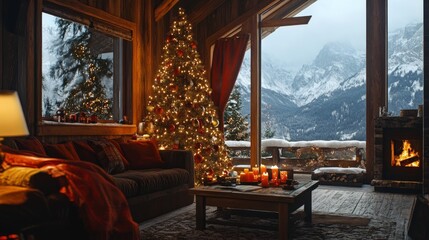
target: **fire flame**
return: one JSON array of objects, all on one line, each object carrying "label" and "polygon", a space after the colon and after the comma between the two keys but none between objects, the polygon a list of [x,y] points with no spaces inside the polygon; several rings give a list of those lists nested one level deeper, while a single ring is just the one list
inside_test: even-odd
[{"label": "fire flame", "polygon": [[[414,157],[419,157],[419,153],[412,149],[411,144],[409,140],[403,140],[402,143],[403,141],[402,153],[398,155],[395,155],[394,159],[395,161],[395,166],[402,166],[404,165],[401,165],[401,161],[402,161],[413,158]],[[406,167],[419,167],[420,163],[420,160],[418,159],[404,166]]]}]

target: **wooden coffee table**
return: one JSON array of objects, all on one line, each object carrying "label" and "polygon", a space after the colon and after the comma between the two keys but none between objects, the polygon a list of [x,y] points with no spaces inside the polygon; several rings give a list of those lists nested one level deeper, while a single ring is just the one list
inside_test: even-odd
[{"label": "wooden coffee table", "polygon": [[233,188],[222,188],[219,186],[202,186],[190,189],[191,193],[195,194],[196,198],[196,229],[205,229],[206,221],[206,206],[215,206],[225,208],[230,208],[254,210],[277,212],[279,223],[278,227],[279,235],[279,239],[288,239],[289,214],[304,205],[305,221],[311,222],[312,218],[312,191],[318,187],[318,181],[310,181],[307,183],[298,185],[295,190],[284,190],[279,187],[261,188],[249,191],[245,189],[238,190]]}]

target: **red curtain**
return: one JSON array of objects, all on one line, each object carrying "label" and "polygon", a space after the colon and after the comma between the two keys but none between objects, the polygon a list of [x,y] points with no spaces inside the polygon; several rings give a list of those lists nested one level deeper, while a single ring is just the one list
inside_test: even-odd
[{"label": "red curtain", "polygon": [[214,104],[218,109],[219,122],[220,128],[223,132],[224,127],[223,114],[230,95],[231,93],[238,75],[244,56],[249,38],[249,34],[244,34],[228,38],[223,38],[216,41],[214,51],[211,71],[212,97]]}]

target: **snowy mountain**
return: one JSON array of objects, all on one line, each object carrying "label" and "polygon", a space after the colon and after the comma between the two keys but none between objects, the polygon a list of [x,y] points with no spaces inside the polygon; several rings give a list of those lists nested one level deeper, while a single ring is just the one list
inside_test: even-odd
[{"label": "snowy mountain", "polygon": [[[326,44],[319,52],[311,64],[305,65],[294,75],[283,66],[273,63],[265,57],[261,65],[263,74],[262,79],[262,127],[264,132],[264,122],[270,121],[275,132],[275,137],[291,140],[347,140],[351,139],[360,140],[365,140],[366,132],[366,70],[364,53],[358,52],[350,44],[339,42],[332,42]],[[423,24],[410,24],[404,28],[390,34],[389,44],[389,67],[388,71],[389,87],[389,109],[394,115],[398,115],[400,109],[409,108],[416,108],[423,100],[423,77],[422,73],[423,65],[423,50],[422,39]],[[250,98],[249,84],[250,74],[249,56],[246,56],[237,81],[242,87],[243,107],[243,114],[249,114]]]}]

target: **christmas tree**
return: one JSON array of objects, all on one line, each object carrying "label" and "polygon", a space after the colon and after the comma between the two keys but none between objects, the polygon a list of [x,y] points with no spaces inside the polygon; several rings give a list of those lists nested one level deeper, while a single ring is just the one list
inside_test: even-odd
[{"label": "christmas tree", "polygon": [[228,140],[237,140],[235,141],[244,140],[249,140],[249,134],[248,130],[249,124],[247,120],[249,116],[243,116],[241,112],[242,106],[241,96],[240,91],[240,86],[236,85],[233,90],[230,97],[225,110],[224,114],[224,118],[225,126],[224,125],[225,138]]},{"label": "christmas tree", "polygon": [[112,78],[112,60],[103,58],[91,53],[90,44],[93,39],[95,34],[89,27],[82,25],[63,19],[58,18],[56,21],[58,36],[53,45],[53,50],[57,57],[57,62],[50,68],[50,77],[61,81],[61,88],[57,94],[66,96],[64,102],[58,104],[62,108],[68,113],[84,112],[86,114],[94,114],[103,119],[112,119],[112,100],[106,96],[106,90],[102,82],[104,78]]},{"label": "christmas tree", "polygon": [[198,53],[196,43],[193,39],[192,28],[183,9],[179,8],[179,17],[172,24],[164,45],[161,60],[153,86],[153,95],[149,99],[147,108],[148,112],[145,121],[149,127],[149,131],[156,139],[160,147],[167,149],[184,149],[193,151],[195,170],[195,181],[197,185],[201,184],[204,178],[208,175],[214,176],[221,175],[231,167],[231,161],[227,154],[223,133],[218,129],[219,121],[216,109],[211,98],[211,89],[209,85],[209,81],[205,78],[206,74]]}]

